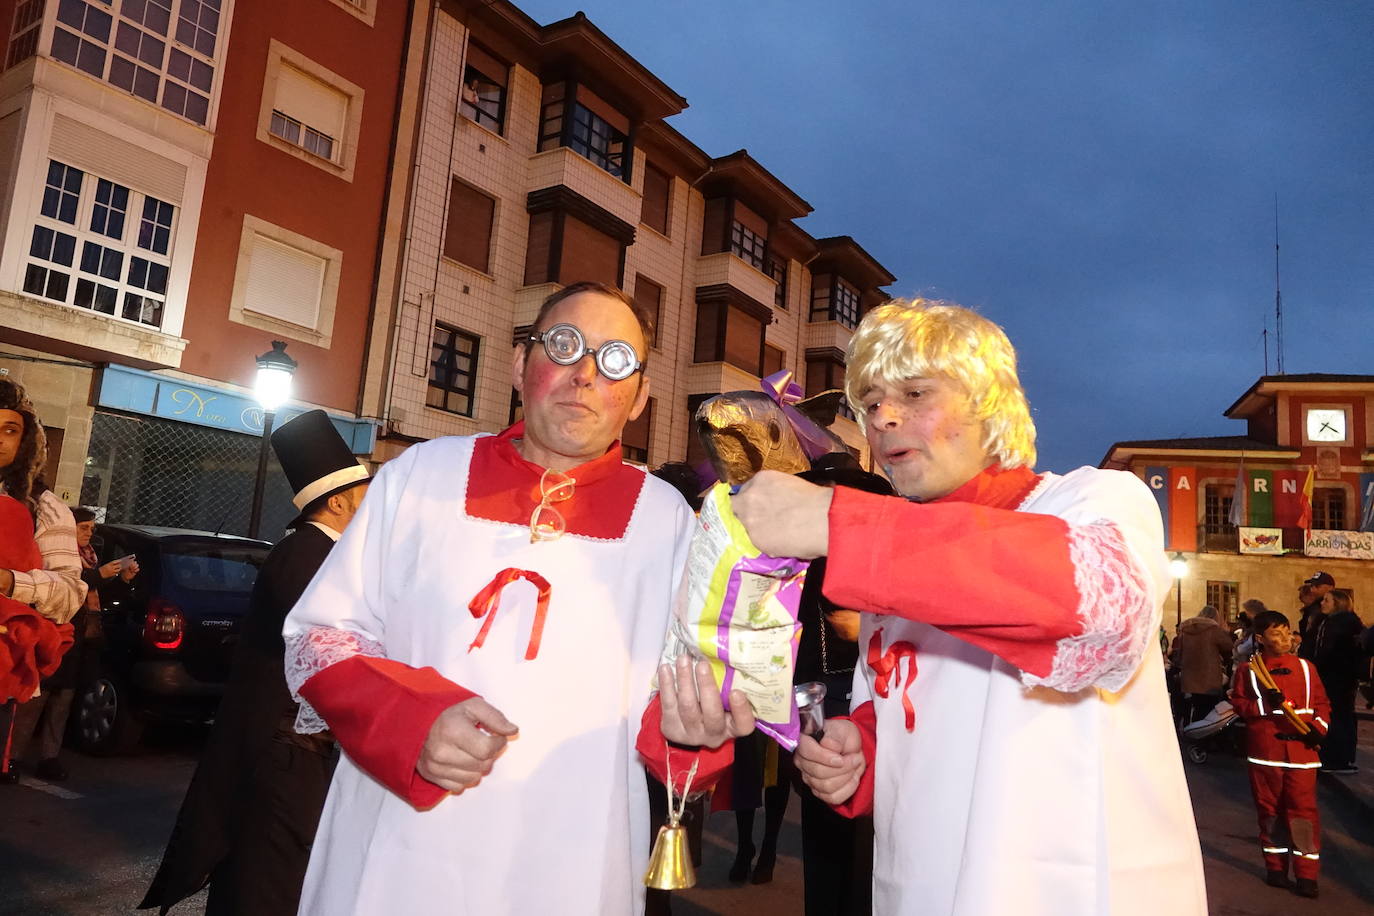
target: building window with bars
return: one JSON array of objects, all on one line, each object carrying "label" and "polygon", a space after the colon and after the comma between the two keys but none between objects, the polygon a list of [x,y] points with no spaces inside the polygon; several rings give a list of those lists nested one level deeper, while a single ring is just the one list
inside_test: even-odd
[{"label": "building window with bars", "polygon": [[788,261],[784,258],[769,257],[768,262],[768,268],[766,272],[775,282],[774,306],[784,310],[788,308],[787,300],[788,286]]},{"label": "building window with bars", "polygon": [[1204,523],[1208,534],[1235,533],[1235,526],[1231,524],[1230,517],[1234,501],[1234,485],[1207,485],[1204,491]]},{"label": "building window with bars", "polygon": [[611,175],[627,183],[631,180],[630,165],[633,159],[628,118],[585,87],[572,80],[545,85],[541,101],[541,112],[538,150],[542,152],[562,146],[573,150]]},{"label": "building window with bars", "polygon": [[460,113],[469,120],[499,135],[503,132],[507,89],[510,70],[509,66],[475,43],[469,42],[462,89]]},{"label": "building window with bars", "polygon": [[1217,609],[1221,621],[1227,626],[1234,623],[1238,617],[1239,607],[1239,583],[1232,581],[1218,581],[1208,580],[1206,584],[1206,603]]},{"label": "building window with bars", "polygon": [[44,0],[21,0],[16,7],[10,39],[4,62],[4,70],[36,55],[43,13]]},{"label": "building window with bars", "polygon": [[1346,501],[1344,489],[1335,487],[1317,487],[1313,489],[1312,508],[1312,528],[1325,530],[1346,530]]},{"label": "building window with bars", "polygon": [[835,321],[847,328],[855,328],[859,321],[861,309],[859,291],[844,279],[836,275],[824,274],[813,277],[810,321]]},{"label": "building window with bars", "polygon": [[[222,0],[59,0],[50,49],[52,57],[204,127],[208,122]],[[6,63],[17,62],[13,42]]]},{"label": "building window with bars", "polygon": [[731,252],[760,271],[765,271],[768,263],[767,252],[767,240],[746,226],[740,220],[735,220],[732,225],[731,234]]},{"label": "building window with bars", "polygon": [[474,414],[475,386],[480,338],[442,323],[436,323],[433,332],[431,355],[431,365],[426,402],[428,406],[469,417]]},{"label": "building window with bars", "polygon": [[47,300],[158,328],[162,326],[170,269],[170,255],[175,209],[171,204],[51,159],[39,213],[33,228],[23,284],[24,292]]}]

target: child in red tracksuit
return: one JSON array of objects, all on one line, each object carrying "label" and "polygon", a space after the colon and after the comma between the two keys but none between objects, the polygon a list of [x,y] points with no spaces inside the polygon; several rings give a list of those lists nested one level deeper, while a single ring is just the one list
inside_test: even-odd
[{"label": "child in red tracksuit", "polygon": [[[1231,701],[1248,726],[1246,740],[1252,793],[1258,814],[1259,839],[1267,872],[1266,881],[1270,886],[1289,887],[1288,864],[1291,858],[1298,895],[1316,898],[1319,867],[1320,835],[1316,795],[1316,774],[1321,764],[1317,748],[1325,734],[1330,713],[1329,702],[1314,665],[1291,653],[1293,639],[1287,618],[1277,611],[1264,611],[1252,621],[1259,649],[1248,664],[1237,667],[1233,683]],[[1303,735],[1280,708],[1285,699],[1311,730]],[[1278,689],[1266,689],[1251,667],[1263,663]]]}]

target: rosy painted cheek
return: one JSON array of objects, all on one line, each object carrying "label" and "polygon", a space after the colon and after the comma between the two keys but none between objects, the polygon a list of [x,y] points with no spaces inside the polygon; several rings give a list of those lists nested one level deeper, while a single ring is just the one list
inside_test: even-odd
[{"label": "rosy painted cheek", "polygon": [[563,368],[551,363],[541,361],[532,365],[527,365],[524,378],[524,389],[522,393],[522,402],[527,404],[545,399],[558,386]]}]

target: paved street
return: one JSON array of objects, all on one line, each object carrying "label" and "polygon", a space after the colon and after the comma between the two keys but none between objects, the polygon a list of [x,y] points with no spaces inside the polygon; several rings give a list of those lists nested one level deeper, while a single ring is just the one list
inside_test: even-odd
[{"label": "paved street", "polygon": [[[152,875],[198,751],[200,735],[191,731],[152,735],[152,745],[137,756],[104,760],[67,754],[72,778],[60,788],[33,780],[0,789],[0,916],[99,916],[131,913]],[[1231,756],[1215,755],[1205,764],[1187,766],[1205,854],[1211,913],[1221,916],[1280,916],[1369,912],[1374,900],[1374,722],[1362,722],[1361,753],[1364,771],[1356,777],[1322,777],[1320,795],[1323,826],[1322,899],[1311,902],[1263,885],[1253,840],[1254,820],[1242,761]],[[734,886],[725,878],[734,850],[734,823],[730,814],[715,814],[708,822],[698,888],[674,896],[673,916],[732,916],[762,913],[778,916],[799,912],[800,890],[799,836],[795,801],[783,836],[774,883],[761,886]],[[203,912],[203,898],[194,898],[172,912],[189,916]]]}]

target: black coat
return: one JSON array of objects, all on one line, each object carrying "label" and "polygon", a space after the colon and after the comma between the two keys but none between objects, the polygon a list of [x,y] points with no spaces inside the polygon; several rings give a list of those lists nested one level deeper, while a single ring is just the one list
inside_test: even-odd
[{"label": "black coat", "polygon": [[313,525],[305,524],[281,541],[269,554],[259,572],[244,621],[229,680],[213,728],[182,805],[159,870],[139,908],[162,907],[161,912],[205,887],[215,867],[227,856],[235,839],[240,813],[254,805],[251,774],[281,725],[294,717],[296,707],[284,677],[283,621],[333,547],[334,541]]}]

